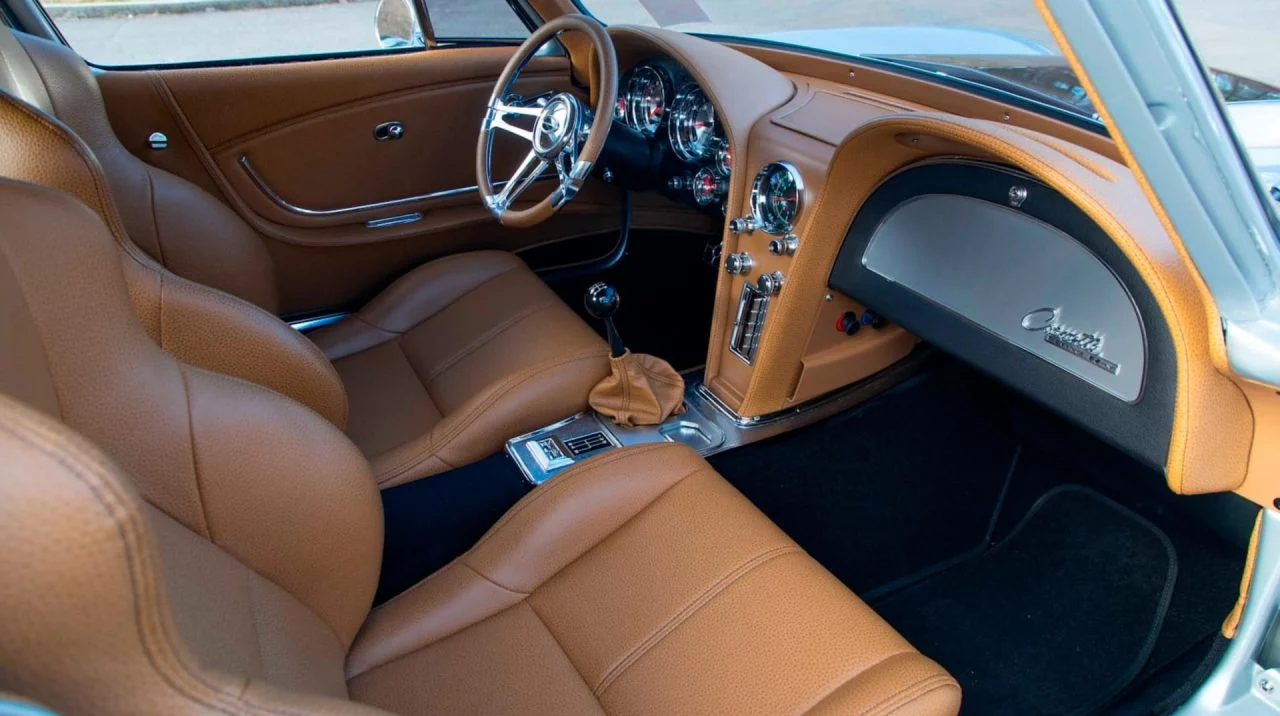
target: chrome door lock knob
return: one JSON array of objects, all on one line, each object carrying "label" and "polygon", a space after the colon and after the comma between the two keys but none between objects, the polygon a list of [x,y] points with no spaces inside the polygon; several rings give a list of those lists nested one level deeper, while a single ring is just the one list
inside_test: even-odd
[{"label": "chrome door lock knob", "polygon": [[798,239],[794,234],[790,234],[783,237],[772,239],[767,247],[770,254],[781,256],[793,256],[798,246]]},{"label": "chrome door lock knob", "polygon": [[757,288],[763,295],[770,296],[776,296],[780,291],[784,282],[784,277],[782,273],[777,271],[770,273],[765,273],[760,275],[757,280]]},{"label": "chrome door lock knob", "polygon": [[739,253],[732,253],[727,256],[724,263],[726,272],[732,275],[742,275],[748,273],[751,269],[753,265],[753,261],[748,252],[741,252]]}]

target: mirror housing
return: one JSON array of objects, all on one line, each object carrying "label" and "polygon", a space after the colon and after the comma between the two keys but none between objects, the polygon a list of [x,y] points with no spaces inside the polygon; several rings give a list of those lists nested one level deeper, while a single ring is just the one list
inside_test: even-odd
[{"label": "mirror housing", "polygon": [[420,47],[426,46],[424,34],[411,0],[379,0],[375,13],[375,28],[379,46],[384,49],[394,49]]}]

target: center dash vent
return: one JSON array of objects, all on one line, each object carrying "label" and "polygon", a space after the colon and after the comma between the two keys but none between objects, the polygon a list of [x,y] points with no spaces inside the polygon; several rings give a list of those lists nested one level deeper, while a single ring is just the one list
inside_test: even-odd
[{"label": "center dash vent", "polygon": [[610,445],[609,441],[601,431],[591,433],[563,441],[572,455],[578,456],[601,449]]},{"label": "center dash vent", "polygon": [[769,296],[759,290],[753,282],[748,281],[744,285],[730,339],[729,346],[731,352],[747,363],[751,364],[757,349],[769,303]]}]

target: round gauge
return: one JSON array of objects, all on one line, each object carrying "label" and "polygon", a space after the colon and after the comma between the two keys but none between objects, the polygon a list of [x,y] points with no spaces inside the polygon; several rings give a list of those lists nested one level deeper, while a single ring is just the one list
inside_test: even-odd
[{"label": "round gauge", "polygon": [[667,84],[661,71],[651,66],[640,66],[633,71],[625,86],[619,105],[622,112],[625,123],[645,136],[653,136],[659,128],[667,109]]},{"label": "round gauge", "polygon": [[690,188],[696,203],[700,206],[709,206],[721,198],[725,192],[724,180],[711,167],[703,167],[695,174],[690,182]]},{"label": "round gauge", "polygon": [[671,115],[668,130],[670,143],[677,156],[688,162],[694,162],[705,158],[709,153],[713,144],[715,121],[713,106],[702,89],[694,85],[686,85],[677,94],[671,109]]},{"label": "round gauge", "polygon": [[715,157],[715,166],[718,171],[726,177],[731,176],[732,160],[732,151],[725,142],[716,152]]},{"label": "round gauge", "polygon": [[791,165],[785,162],[774,162],[764,166],[756,176],[751,191],[752,214],[758,226],[768,233],[783,236],[791,231],[800,208],[803,191],[803,184],[798,171]]}]

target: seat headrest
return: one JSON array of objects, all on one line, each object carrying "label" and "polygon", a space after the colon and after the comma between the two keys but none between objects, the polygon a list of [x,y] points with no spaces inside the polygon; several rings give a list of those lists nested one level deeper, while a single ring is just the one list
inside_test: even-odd
[{"label": "seat headrest", "polygon": [[9,28],[0,23],[0,90],[13,96],[47,113],[53,113],[52,103],[43,80],[28,53]]}]

